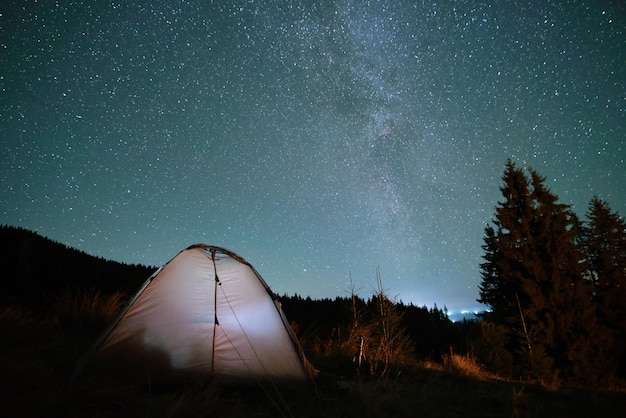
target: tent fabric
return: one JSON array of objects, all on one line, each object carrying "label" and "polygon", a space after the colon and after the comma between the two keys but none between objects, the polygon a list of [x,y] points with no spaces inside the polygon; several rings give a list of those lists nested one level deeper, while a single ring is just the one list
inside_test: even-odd
[{"label": "tent fabric", "polygon": [[153,381],[167,381],[214,378],[227,382],[239,382],[265,380],[308,380],[311,376],[311,368],[278,303],[264,280],[248,262],[230,251],[217,247],[198,244],[183,250],[150,278],[104,336],[98,346],[94,361],[107,368],[114,366],[149,377]]}]

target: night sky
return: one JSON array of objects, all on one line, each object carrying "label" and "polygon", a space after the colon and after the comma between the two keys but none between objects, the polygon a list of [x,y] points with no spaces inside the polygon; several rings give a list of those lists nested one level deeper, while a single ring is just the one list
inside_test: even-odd
[{"label": "night sky", "polygon": [[131,1],[4,1],[0,7],[0,223],[25,228],[91,254],[118,261],[159,266],[193,243],[223,246],[251,261],[275,292],[320,297],[348,296],[350,274],[361,295],[368,298],[376,284],[376,267],[389,294],[406,303],[446,306],[452,311],[476,308],[484,227],[492,220],[507,157],[522,168],[531,167],[546,177],[549,188],[583,217],[594,194],[607,201],[613,210],[626,215],[626,2],[617,1],[304,1]]}]

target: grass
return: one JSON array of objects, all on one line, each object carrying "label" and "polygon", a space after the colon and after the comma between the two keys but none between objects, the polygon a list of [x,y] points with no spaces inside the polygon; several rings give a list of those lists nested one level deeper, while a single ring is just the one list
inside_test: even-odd
[{"label": "grass", "polygon": [[[86,295],[102,301],[82,303],[69,294],[62,298],[71,308],[58,300],[51,304],[50,315],[44,320],[35,318],[17,308],[5,308],[0,313],[0,415],[27,417],[59,416],[64,417],[270,417],[456,417],[553,417],[626,416],[626,393],[552,389],[520,382],[503,381],[486,373],[470,358],[452,354],[443,364],[417,363],[403,366],[400,372],[385,380],[349,377],[344,371],[349,368],[342,357],[313,359],[336,385],[316,388],[277,387],[230,389],[209,385],[168,388],[157,388],[146,385],[133,385],[102,377],[93,377],[70,383],[70,378],[75,362],[90,346],[101,320],[112,315],[105,307],[117,300],[94,294]],[[81,314],[90,310],[99,312],[86,321]],[[85,308],[91,304],[103,309]],[[86,330],[87,323],[93,328]]]}]

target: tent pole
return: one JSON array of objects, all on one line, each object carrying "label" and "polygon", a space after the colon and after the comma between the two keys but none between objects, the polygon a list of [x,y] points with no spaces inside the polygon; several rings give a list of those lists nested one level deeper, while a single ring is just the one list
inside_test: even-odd
[{"label": "tent pole", "polygon": [[217,289],[219,282],[216,265],[216,251],[214,248],[212,251],[212,260],[214,268],[214,274],[215,278],[214,283],[214,309],[213,311],[215,316],[214,321],[212,341],[211,362],[211,375],[214,376],[215,362],[215,347],[216,329],[219,324],[217,316]]}]

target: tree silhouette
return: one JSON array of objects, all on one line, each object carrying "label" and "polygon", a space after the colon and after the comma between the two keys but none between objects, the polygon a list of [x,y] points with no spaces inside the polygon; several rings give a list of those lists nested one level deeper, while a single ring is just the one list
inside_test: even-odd
[{"label": "tree silhouette", "polygon": [[605,335],[604,345],[613,348],[605,354],[604,363],[607,367],[612,367],[623,376],[626,371],[626,362],[619,363],[626,355],[626,348],[623,342],[626,341],[626,222],[616,212],[612,212],[607,202],[600,199],[596,196],[590,202],[587,213],[587,226],[584,231],[584,240],[588,264],[586,273],[594,287],[594,301],[597,307],[598,318],[601,325],[606,328],[609,336]]}]

